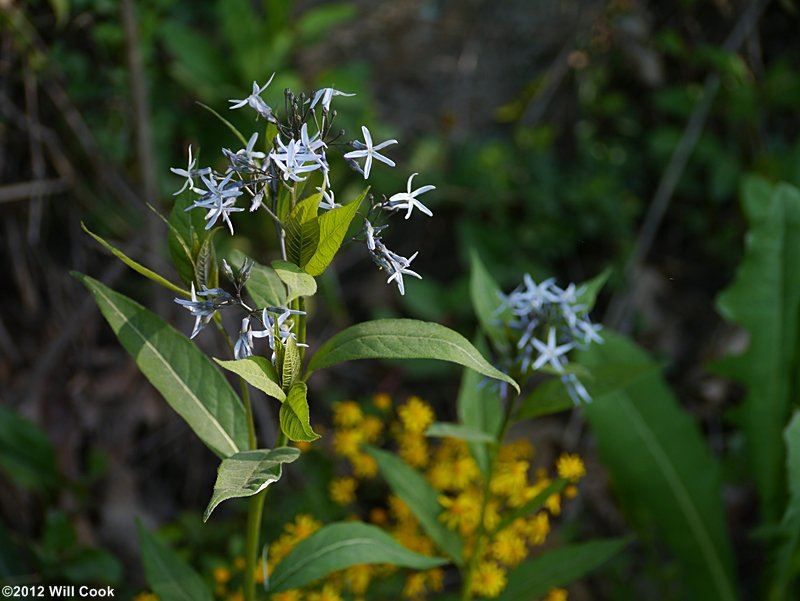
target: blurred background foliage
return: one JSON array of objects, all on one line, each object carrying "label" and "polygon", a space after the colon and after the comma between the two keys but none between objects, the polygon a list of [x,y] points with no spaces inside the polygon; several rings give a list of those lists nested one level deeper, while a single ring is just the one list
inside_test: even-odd
[{"label": "blurred background foliage", "polygon": [[[707,372],[705,364],[744,345],[742,331],[723,323],[712,305],[715,295],[730,282],[742,254],[745,223],[736,198],[744,172],[800,185],[800,58],[798,5],[790,0],[772,2],[756,14],[753,29],[732,52],[724,42],[754,4],[748,1],[538,0],[419,0],[330,2],[313,0],[121,0],[9,0],[0,3],[0,252],[7,275],[0,314],[0,579],[31,573],[51,582],[107,581],[135,592],[141,584],[135,545],[134,515],[193,551],[195,563],[210,569],[240,551],[235,508],[202,527],[199,516],[214,478],[214,463],[140,376],[98,318],[91,302],[67,274],[70,268],[96,274],[137,298],[152,299],[162,316],[185,320],[171,300],[114,264],[80,230],[80,220],[146,264],[162,267],[166,251],[162,228],[143,202],[168,212],[179,183],[167,168],[184,164],[187,145],[201,149],[200,163],[208,163],[236,141],[202,103],[219,111],[245,132],[253,125],[249,113],[224,111],[228,101],[277,73],[266,100],[281,107],[283,87],[306,90],[330,85],[359,95],[338,103],[338,123],[352,135],[361,123],[375,123],[378,135],[398,138],[398,169],[375,172],[375,190],[403,190],[407,174],[418,170],[438,191],[430,197],[435,216],[407,238],[390,242],[404,256],[419,250],[418,269],[426,278],[408,283],[406,296],[397,297],[357,248],[347,252],[325,278],[311,331],[318,345],[336,326],[376,316],[405,315],[447,323],[468,335],[476,327],[467,295],[469,254],[475,248],[506,291],[525,274],[582,282],[611,264],[615,270],[596,317],[634,287],[636,298],[623,315],[607,314],[669,365],[667,374],[680,400],[699,421],[712,451],[726,457],[726,506],[740,565],[758,564],[758,548],[749,537],[758,515],[756,496],[740,460],[741,435],[724,417],[741,398],[740,388]],[[317,420],[325,420],[328,402],[380,389],[397,394],[424,394],[444,417],[453,410],[457,371],[420,362],[403,371],[398,365],[363,366],[317,381]],[[578,599],[622,599],[629,574],[636,574],[638,599],[676,598],[671,564],[655,544],[610,569],[599,586],[572,591]],[[720,84],[650,249],[632,268],[629,262],[663,172],[707,94],[706,77],[717,72]],[[580,511],[563,528],[607,534],[627,528],[587,435],[579,439],[592,482]],[[316,454],[307,473],[290,478],[303,494],[281,496],[270,533],[298,510],[329,518],[334,513],[324,493],[335,468]],[[539,420],[524,433],[541,449],[575,446],[576,419],[562,415]],[[253,245],[242,249],[263,260],[273,252],[271,228],[242,224]],[[343,198],[355,197],[361,183],[356,175],[332,185]],[[758,591],[758,570],[743,582],[745,599]],[[272,417],[262,408],[257,416],[269,432]]]}]

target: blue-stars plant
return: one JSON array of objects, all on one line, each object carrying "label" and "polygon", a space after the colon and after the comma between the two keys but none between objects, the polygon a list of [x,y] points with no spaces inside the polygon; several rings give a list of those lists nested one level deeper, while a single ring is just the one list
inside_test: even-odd
[{"label": "blue-stars plant", "polygon": [[[197,435],[222,460],[205,520],[223,500],[249,497],[246,533],[244,599],[256,599],[255,575],[259,557],[262,514],[266,490],[299,455],[292,442],[310,442],[319,438],[311,426],[307,382],[315,371],[349,360],[385,358],[427,358],[453,362],[518,389],[516,382],[484,358],[463,336],[438,324],[405,319],[376,320],[348,327],[315,349],[306,336],[306,299],[317,292],[316,278],[324,272],[344,243],[363,242],[366,253],[404,295],[404,276],[422,277],[410,268],[418,253],[406,258],[388,249],[385,237],[389,220],[403,210],[408,220],[415,208],[429,217],[433,214],[417,197],[434,189],[431,185],[411,190],[414,174],[408,178],[407,190],[376,200],[368,188],[356,199],[335,198],[331,185],[331,170],[350,167],[368,180],[373,168],[394,167],[396,162],[384,154],[397,140],[374,143],[369,128],[361,126],[362,141],[345,142],[344,132],[334,131],[334,99],[353,95],[327,87],[307,95],[286,90],[283,110],[275,110],[265,98],[272,76],[262,85],[255,81],[247,98],[230,100],[230,110],[251,109],[264,136],[255,131],[247,138],[226,122],[241,143],[240,149],[222,149],[225,168],[199,167],[190,146],[187,168],[172,168],[172,172],[183,179],[172,214],[166,219],[169,248],[181,285],[130,258],[90,231],[93,237],[134,270],[168,289],[178,303],[196,319],[189,337],[196,338],[211,326],[228,345],[230,356],[210,361],[187,337],[140,304],[85,275],[75,274],[89,289],[110,326],[146,376]],[[446,563],[445,559],[420,555],[403,548],[376,528],[364,525],[354,542],[349,528],[335,528],[308,543],[323,555],[330,545],[354,550],[313,566],[279,566],[282,573],[291,572],[296,587],[319,576],[320,569],[331,571],[358,564],[379,562],[423,569]],[[214,239],[219,230],[235,235],[237,222],[259,219],[277,232],[277,246],[269,266],[239,254],[218,261]],[[281,429],[277,439],[266,449],[255,428],[248,384],[264,392],[273,402]],[[148,574],[155,593],[167,600],[184,584]],[[147,565],[171,565],[177,560],[157,545],[146,544],[143,530],[143,546],[163,555]],[[240,399],[220,372],[219,366],[240,377]],[[229,335],[221,314],[229,315],[236,325],[233,335]]]}]

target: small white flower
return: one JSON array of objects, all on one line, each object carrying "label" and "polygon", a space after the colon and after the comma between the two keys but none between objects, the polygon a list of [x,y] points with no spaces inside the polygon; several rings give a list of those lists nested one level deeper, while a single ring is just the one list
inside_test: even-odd
[{"label": "small white flower", "polygon": [[170,171],[182,177],[186,178],[183,187],[172,195],[178,195],[185,191],[187,188],[194,190],[194,186],[193,177],[210,174],[212,168],[208,167],[200,169],[195,169],[196,162],[196,158],[193,158],[191,144],[188,148],[189,157],[187,167],[186,169],[171,167]]},{"label": "small white flower", "polygon": [[240,156],[244,157],[245,160],[250,161],[254,159],[263,159],[266,157],[265,153],[258,151],[252,151],[258,138],[258,132],[254,132],[250,138],[247,144],[245,149],[238,150],[236,154]]},{"label": "small white flower", "polygon": [[321,100],[321,105],[325,111],[330,111],[330,104],[333,96],[342,96],[351,97],[356,95],[352,93],[346,93],[330,88],[322,88],[324,89],[317,90],[311,102],[311,106],[308,108],[313,109]]},{"label": "small white flower", "polygon": [[359,149],[346,153],[343,158],[347,159],[366,158],[364,169],[364,179],[368,179],[373,160],[375,159],[386,164],[391,167],[395,167],[395,163],[390,159],[376,151],[378,151],[392,144],[398,144],[397,140],[391,139],[374,146],[371,135],[368,129],[362,125],[361,127],[364,140],[363,149]]},{"label": "small white flower", "polygon": [[304,181],[306,177],[300,177],[300,174],[317,170],[321,168],[321,163],[313,159],[311,164],[307,164],[309,160],[309,153],[304,153],[301,144],[294,140],[290,140],[289,144],[285,144],[279,140],[279,150],[273,150],[270,154],[271,159],[283,173],[284,180],[291,179],[296,182]]},{"label": "small white flower", "polygon": [[229,109],[237,109],[247,105],[256,110],[258,114],[266,119],[273,118],[271,109],[261,97],[261,94],[265,91],[272,81],[275,75],[274,73],[269,79],[261,88],[254,80],[251,95],[244,99],[230,99],[229,102],[233,104]]},{"label": "small white flower", "polygon": [[551,327],[548,333],[548,338],[546,344],[536,338],[532,338],[532,344],[540,354],[531,367],[535,370],[541,369],[546,364],[552,366],[557,372],[563,372],[563,365],[560,358],[573,348],[573,343],[567,343],[560,346],[557,345],[556,332],[555,328]]},{"label": "small white flower", "polygon": [[[215,303],[211,300],[198,300],[197,294],[195,289],[194,282],[191,283],[191,300],[175,298],[174,301],[187,309],[196,319],[193,330],[190,336],[193,339],[211,320],[216,312]],[[200,294],[208,296],[210,291],[204,291]]]},{"label": "small white flower", "polygon": [[234,346],[234,358],[237,360],[243,359],[253,355],[253,333],[250,327],[250,319],[246,317],[242,320],[239,336]]},{"label": "small white flower", "polygon": [[435,186],[427,185],[417,189],[412,192],[411,188],[413,178],[418,174],[414,173],[408,178],[407,185],[407,191],[392,195],[389,199],[389,209],[407,209],[405,219],[409,219],[411,215],[413,208],[416,207],[423,213],[429,216],[434,214],[416,198],[419,195],[435,189]]},{"label": "small white flower", "polygon": [[317,187],[316,190],[322,194],[322,200],[319,205],[319,209],[330,210],[336,208],[340,208],[342,205],[335,202],[335,198],[334,193],[332,190],[321,187]]},{"label": "small white flower", "polygon": [[227,187],[233,174],[229,172],[226,177],[218,183],[212,178],[201,176],[208,190],[196,190],[205,194],[202,198],[186,209],[201,208],[208,209],[205,219],[209,222],[204,229],[210,229],[221,216],[233,234],[233,226],[229,216],[233,212],[245,211],[244,209],[235,206],[236,198],[243,193],[238,186]]}]

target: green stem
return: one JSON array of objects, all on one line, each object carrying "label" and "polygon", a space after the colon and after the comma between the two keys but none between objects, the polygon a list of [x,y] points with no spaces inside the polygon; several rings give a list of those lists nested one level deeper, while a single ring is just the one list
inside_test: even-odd
[{"label": "green stem", "polygon": [[509,400],[506,406],[500,431],[497,438],[497,443],[491,448],[489,464],[485,480],[480,515],[480,521],[476,532],[475,545],[466,567],[466,571],[463,575],[462,580],[461,601],[472,601],[471,585],[475,570],[483,550],[488,541],[487,532],[485,523],[486,511],[491,496],[490,485],[496,468],[499,452],[510,424],[516,397]]},{"label": "green stem", "polygon": [[245,601],[255,601],[255,576],[259,553],[259,543],[261,523],[266,490],[267,489],[251,497],[249,502],[246,531],[245,556],[244,591],[244,597]]}]

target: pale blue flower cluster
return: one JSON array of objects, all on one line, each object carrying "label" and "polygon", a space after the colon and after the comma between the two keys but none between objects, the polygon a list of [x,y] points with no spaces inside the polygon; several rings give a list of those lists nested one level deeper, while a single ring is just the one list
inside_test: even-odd
[{"label": "pale blue flower cluster", "polygon": [[568,353],[575,348],[586,349],[591,343],[603,343],[600,333],[601,325],[592,323],[588,315],[587,307],[579,301],[583,291],[572,284],[563,289],[557,286],[552,278],[537,284],[530,275],[526,274],[521,285],[507,295],[501,295],[503,300],[497,312],[506,316],[505,325],[518,334],[515,356],[523,373],[533,370],[549,369],[559,374],[572,400],[577,404],[591,401],[591,397],[576,375],[568,372]]}]

